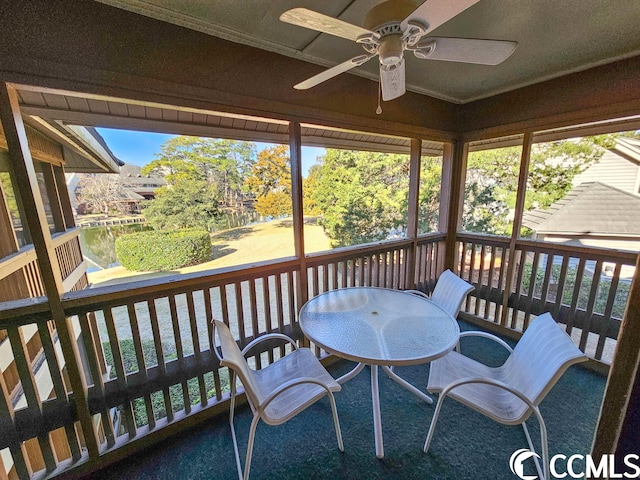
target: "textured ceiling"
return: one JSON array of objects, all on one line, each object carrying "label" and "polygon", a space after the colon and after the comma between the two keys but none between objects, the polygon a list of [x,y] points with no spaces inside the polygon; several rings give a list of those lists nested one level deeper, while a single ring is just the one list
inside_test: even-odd
[{"label": "textured ceiling", "polygon": [[[518,41],[518,47],[513,55],[500,65],[490,66],[417,59],[411,54],[405,55],[407,65],[406,82],[409,90],[458,103],[464,103],[624,58],[640,55],[640,1],[626,0],[533,0],[529,1],[503,0],[482,0],[433,31],[434,36],[494,39]],[[348,40],[283,23],[278,19],[281,13],[293,7],[304,7],[360,26],[369,9],[381,2],[377,0],[334,0],[330,1],[292,0],[98,0],[104,3],[234,41],[296,57],[325,66],[332,66],[364,52],[360,46]],[[377,79],[377,62],[373,60],[350,72]],[[306,78],[291,78],[291,86]]]}]

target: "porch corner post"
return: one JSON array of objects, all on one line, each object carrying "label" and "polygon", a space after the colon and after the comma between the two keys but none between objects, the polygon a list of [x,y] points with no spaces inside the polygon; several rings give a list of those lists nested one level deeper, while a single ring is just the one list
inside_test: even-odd
[{"label": "porch corner post", "polygon": [[289,141],[291,170],[292,192],[292,206],[294,241],[294,250],[300,266],[300,273],[297,285],[297,296],[298,300],[297,311],[299,311],[306,302],[308,298],[308,278],[305,255],[304,242],[304,221],[303,200],[302,177],[301,130],[300,123],[291,121],[289,124]]},{"label": "porch corner post", "polygon": [[51,315],[57,329],[61,348],[66,361],[67,370],[73,392],[79,421],[81,425],[90,459],[96,459],[99,455],[98,441],[87,399],[88,391],[86,381],[80,369],[81,363],[80,354],[74,337],[72,321],[66,317],[61,298],[63,292],[62,277],[49,230],[42,200],[22,118],[15,88],[5,82],[0,82],[0,120],[4,129],[8,149],[10,170],[18,188],[16,194],[24,208],[26,223],[30,232],[45,292],[47,296]]},{"label": "porch corner post", "polygon": [[525,132],[523,141],[520,166],[512,233],[510,238],[507,268],[505,278],[505,285],[503,294],[502,311],[500,321],[501,326],[506,326],[508,314],[508,302],[512,286],[515,273],[516,243],[519,236],[522,225],[522,219],[526,195],[526,187],[529,169],[531,149],[533,141],[533,132]]},{"label": "porch corner post", "polygon": [[407,265],[405,283],[405,288],[410,289],[416,288],[416,280],[415,276],[416,268],[419,203],[420,172],[421,164],[422,140],[411,138],[411,144],[409,174],[409,187],[408,200],[407,223],[407,238],[411,240],[411,244],[407,251],[407,257],[405,260]]},{"label": "porch corner post", "polygon": [[636,263],[634,278],[630,289],[628,301],[619,334],[611,368],[606,387],[591,452],[593,458],[598,459],[605,454],[616,454],[616,462],[621,462],[626,454],[637,453],[638,442],[640,441],[640,428],[637,411],[640,406],[640,351],[637,340],[640,336],[640,254]]},{"label": "porch corner post", "polygon": [[[444,144],[440,218],[439,223],[440,229],[446,228],[445,249],[442,270],[449,269],[455,272],[456,250],[456,239],[458,230],[461,227],[464,195],[464,188],[466,177],[468,150],[468,144],[458,138],[453,144]],[[446,199],[446,205],[442,204],[442,198]]]}]

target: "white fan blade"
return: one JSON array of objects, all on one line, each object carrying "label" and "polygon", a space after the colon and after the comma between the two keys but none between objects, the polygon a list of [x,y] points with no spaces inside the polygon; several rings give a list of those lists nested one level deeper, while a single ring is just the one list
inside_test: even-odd
[{"label": "white fan blade", "polygon": [[376,55],[360,55],[335,66],[324,71],[304,81],[294,85],[294,89],[303,90],[308,89],[315,86],[340,74],[363,64],[375,56]]},{"label": "white fan blade", "polygon": [[[507,59],[515,50],[517,46],[517,42],[509,41],[478,39],[452,38],[438,37],[428,37],[420,41],[416,46],[416,57],[426,59],[488,65],[496,65]],[[421,45],[428,47],[430,45],[434,46],[431,52],[423,56],[420,51]]]},{"label": "white fan blade", "polygon": [[406,31],[409,20],[416,20],[428,23],[426,33],[428,33],[478,2],[480,0],[426,0],[401,22],[402,32]]},{"label": "white fan blade", "polygon": [[340,37],[354,41],[361,35],[374,34],[371,31],[363,28],[323,14],[303,8],[296,8],[283,12],[280,17],[281,21],[295,25]]},{"label": "white fan blade", "polygon": [[388,67],[381,64],[380,67],[380,76],[382,95],[383,101],[389,101],[402,96],[406,92],[405,79],[405,62],[403,58],[398,65],[393,67]]}]

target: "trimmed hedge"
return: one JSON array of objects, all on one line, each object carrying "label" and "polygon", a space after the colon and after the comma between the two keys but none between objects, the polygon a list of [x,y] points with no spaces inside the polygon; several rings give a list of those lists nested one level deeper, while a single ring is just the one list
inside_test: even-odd
[{"label": "trimmed hedge", "polygon": [[153,231],[134,233],[118,237],[115,243],[115,250],[118,261],[128,270],[139,271],[159,271],[170,270],[207,261],[211,255],[211,242],[209,233],[203,230],[189,229],[170,231]]}]

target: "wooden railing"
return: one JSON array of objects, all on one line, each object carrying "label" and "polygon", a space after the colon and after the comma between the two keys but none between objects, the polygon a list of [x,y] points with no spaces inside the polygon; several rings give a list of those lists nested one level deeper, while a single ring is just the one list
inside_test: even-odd
[{"label": "wooden railing", "polygon": [[[45,295],[33,245],[27,245],[15,253],[0,260],[0,302],[22,298],[37,297]],[[86,265],[81,252],[79,240],[79,228],[73,228],[66,232],[54,235],[52,239],[63,281],[65,291],[79,290],[85,288],[88,284],[86,274]]]},{"label": "wooden railing", "polygon": [[88,285],[86,274],[87,266],[82,254],[79,237],[80,229],[78,226],[63,233],[54,236],[53,241],[56,257],[57,258],[63,281],[63,286],[65,291],[81,290]]},{"label": "wooden railing", "polygon": [[610,363],[618,334],[638,253],[590,247],[572,246],[522,239],[515,242],[512,253],[508,239],[486,235],[458,234],[458,273],[476,287],[467,300],[464,311],[467,315],[519,332],[524,331],[535,316],[544,312],[551,312],[558,322],[563,324],[580,349],[596,360]]},{"label": "wooden railing", "polygon": [[[0,303],[0,328],[5,329],[13,351],[20,357],[26,348],[20,327],[30,325],[36,329],[44,349],[44,370],[50,378],[51,393],[39,391],[32,366],[20,358],[15,358],[26,401],[18,408],[0,394],[0,451],[7,447],[12,470],[19,478],[30,478],[38,469],[51,473],[78,464],[99,465],[118,456],[119,446],[134,450],[142,437],[163,436],[161,428],[228,401],[228,371],[220,368],[213,352],[209,319],[215,317],[227,322],[241,347],[265,332],[282,332],[304,342],[297,323],[297,313],[306,299],[332,289],[360,285],[431,291],[442,268],[443,234],[431,234],[415,240],[403,240],[349,248],[268,263],[76,291],[65,294],[61,302],[76,334],[87,388],[87,400],[100,444],[99,456],[88,458],[81,439],[94,434],[81,429],[63,371],[65,359],[57,352],[55,331],[46,327],[51,316],[46,298]],[[608,340],[615,341],[619,320],[615,304],[623,301],[623,268],[634,263],[635,255],[596,249],[570,248],[526,240],[516,242],[513,254],[508,239],[481,235],[459,235],[457,271],[477,287],[464,307],[464,315],[477,322],[519,332],[539,313],[548,309],[564,324],[583,349],[590,344],[589,332],[596,335],[593,357],[602,358]],[[264,367],[285,353],[285,347],[279,342],[263,342],[249,355],[257,368]],[[606,281],[600,277],[609,261],[614,268],[603,309],[598,303],[596,294]],[[571,283],[573,267],[581,280],[594,264],[589,286],[582,280]]]}]

